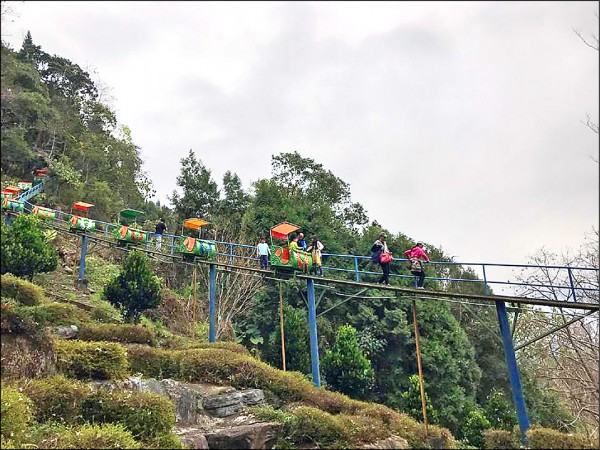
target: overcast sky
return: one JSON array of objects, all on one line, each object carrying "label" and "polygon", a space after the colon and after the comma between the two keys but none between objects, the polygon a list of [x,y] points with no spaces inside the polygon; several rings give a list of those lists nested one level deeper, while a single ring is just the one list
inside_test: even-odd
[{"label": "overcast sky", "polygon": [[3,38],[18,50],[28,29],[44,50],[96,71],[101,81],[110,87],[119,122],[129,126],[162,203],[174,189],[182,158],[191,147],[219,182],[227,169],[239,174],[247,190],[256,179],[270,177],[270,155],[293,151],[314,159],[351,185],[352,199],[363,204],[369,215],[394,233],[398,232],[440,247],[459,261],[523,263],[541,246],[557,252],[578,247],[599,220],[599,181],[598,136],[583,125],[587,113],[598,123],[599,95],[599,53],[585,45],[571,29],[580,29],[585,38],[598,33],[598,2],[84,2],[25,2],[10,2],[19,16],[2,30]]}]

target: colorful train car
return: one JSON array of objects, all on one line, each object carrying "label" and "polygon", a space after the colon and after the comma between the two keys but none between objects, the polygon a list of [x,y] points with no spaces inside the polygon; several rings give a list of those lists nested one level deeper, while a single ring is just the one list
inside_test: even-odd
[{"label": "colorful train car", "polygon": [[89,209],[95,205],[83,202],[75,202],[72,207],[72,210],[78,211],[73,214],[70,220],[70,230],[74,232],[86,232],[95,231],[96,227],[96,222],[88,217]]},{"label": "colorful train car", "polygon": [[15,200],[14,198],[10,197],[5,197],[2,201],[2,209],[6,211],[10,211],[22,213],[24,212],[24,202]]},{"label": "colorful train car", "polygon": [[22,191],[26,191],[32,188],[32,184],[31,182],[19,181],[17,184],[17,185]]},{"label": "colorful train car", "polygon": [[184,220],[183,228],[191,232],[192,236],[185,237],[181,243],[179,249],[185,259],[190,260],[195,258],[208,259],[215,259],[217,252],[216,243],[210,240],[200,239],[202,230],[202,227],[208,226],[209,222],[203,220],[198,218],[192,218]]},{"label": "colorful train car", "polygon": [[33,184],[35,185],[39,183],[46,178],[48,173],[48,169],[39,169],[34,171]]},{"label": "colorful train car", "polygon": [[56,211],[53,210],[48,208],[36,205],[33,209],[32,211],[32,215],[41,219],[46,220],[55,220],[57,216]]},{"label": "colorful train car", "polygon": [[139,211],[130,209],[126,209],[119,212],[120,222],[120,226],[118,226],[114,229],[113,234],[121,246],[135,244],[145,244],[148,240],[148,234],[146,231],[140,230],[130,226],[130,222],[133,221],[134,225],[137,225],[137,217],[145,213]]},{"label": "colorful train car", "polygon": [[[287,272],[300,271],[305,272],[311,269],[313,264],[312,255],[298,248],[289,249],[289,235],[301,228],[288,222],[283,222],[271,228],[270,232],[271,236],[271,248],[270,263],[276,272]],[[276,245],[273,244],[273,238],[287,241],[287,247]]]}]

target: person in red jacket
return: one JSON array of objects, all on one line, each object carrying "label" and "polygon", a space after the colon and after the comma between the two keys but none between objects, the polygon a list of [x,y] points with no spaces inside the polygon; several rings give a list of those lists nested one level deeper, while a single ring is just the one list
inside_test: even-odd
[{"label": "person in red jacket", "polygon": [[423,242],[417,242],[416,246],[404,252],[407,258],[410,262],[410,270],[412,274],[418,277],[417,284],[417,289],[424,289],[423,285],[424,285],[425,276],[422,259],[428,262],[431,261],[429,257],[423,249]]}]

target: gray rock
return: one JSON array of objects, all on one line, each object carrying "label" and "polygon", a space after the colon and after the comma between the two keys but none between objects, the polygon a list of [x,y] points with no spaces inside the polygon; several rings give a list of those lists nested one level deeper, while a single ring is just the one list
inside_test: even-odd
[{"label": "gray rock", "polygon": [[258,423],[227,428],[215,432],[206,434],[208,445],[210,449],[271,449],[276,442],[282,427],[280,423],[267,422],[269,423]]},{"label": "gray rock", "polygon": [[263,391],[259,389],[248,389],[240,392],[242,396],[242,402],[245,406],[249,406],[264,405],[265,403],[265,396]]},{"label": "gray rock", "polygon": [[75,325],[71,325],[69,326],[59,326],[55,328],[55,334],[64,339],[71,339],[75,338],[78,334],[79,330],[77,326]]},{"label": "gray rock", "polygon": [[204,434],[204,432],[196,429],[192,429],[190,430],[186,430],[181,433],[177,432],[178,435],[184,447],[190,449],[209,449],[208,442]]},{"label": "gray rock", "polygon": [[225,417],[230,416],[239,412],[244,408],[242,393],[236,391],[234,392],[207,396],[202,399],[202,406],[206,412],[217,417]]},{"label": "gray rock", "polygon": [[378,441],[374,443],[365,445],[360,448],[367,449],[408,449],[410,448],[406,439],[393,435],[386,439]]}]

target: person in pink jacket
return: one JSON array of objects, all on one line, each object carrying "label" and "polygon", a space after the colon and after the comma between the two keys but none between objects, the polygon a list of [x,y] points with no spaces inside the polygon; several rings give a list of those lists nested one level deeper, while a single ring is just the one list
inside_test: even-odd
[{"label": "person in pink jacket", "polygon": [[417,242],[416,246],[404,252],[407,258],[410,262],[410,270],[412,274],[418,277],[417,284],[417,289],[424,289],[423,285],[424,285],[425,276],[422,259],[428,262],[431,261],[429,257],[423,249],[423,242]]}]

